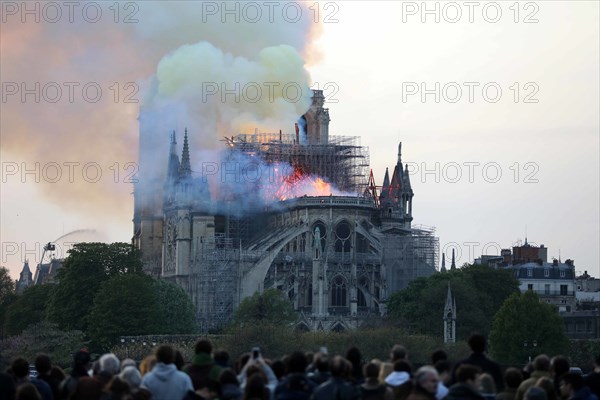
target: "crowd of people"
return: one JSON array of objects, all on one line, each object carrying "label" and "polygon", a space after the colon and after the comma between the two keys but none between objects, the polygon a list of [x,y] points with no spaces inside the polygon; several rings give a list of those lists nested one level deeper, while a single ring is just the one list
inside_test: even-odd
[{"label": "crowd of people", "polygon": [[325,348],[314,354],[297,351],[277,360],[265,359],[257,347],[230,364],[229,354],[225,350],[213,351],[210,341],[200,339],[195,346],[193,358],[188,364],[179,352],[169,345],[163,345],[139,363],[131,359],[120,360],[112,353],[104,354],[92,364],[90,354],[84,349],[74,353],[72,367],[67,375],[45,355],[38,355],[35,360],[36,378],[30,377],[30,363],[22,358],[15,359],[7,371],[0,373],[0,400],[218,400],[467,400],[597,400],[600,393],[600,355],[595,361],[595,370],[585,376],[571,371],[568,359],[562,356],[539,355],[525,368],[503,368],[484,353],[486,340],[482,335],[473,334],[468,342],[473,354],[453,364],[444,350],[433,352],[430,363],[414,370],[405,347],[396,344],[390,351],[389,359],[364,361],[358,347],[349,348],[345,356],[328,354]]}]

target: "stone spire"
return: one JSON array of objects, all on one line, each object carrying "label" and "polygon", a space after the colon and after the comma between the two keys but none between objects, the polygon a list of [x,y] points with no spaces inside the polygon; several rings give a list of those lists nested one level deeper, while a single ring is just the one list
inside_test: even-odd
[{"label": "stone spire", "polygon": [[442,253],[442,258],[440,272],[447,272],[445,265],[445,253]]},{"label": "stone spire", "polygon": [[387,167],[386,166],[386,171],[384,177],[383,184],[383,188],[382,186],[383,191],[388,190],[389,188],[390,182],[389,175],[389,171]]},{"label": "stone spire", "polygon": [[29,265],[27,258],[24,262],[24,265],[19,278],[16,285],[16,292],[18,293],[22,293],[24,289],[25,289],[33,284],[32,274]]},{"label": "stone spire", "polygon": [[451,268],[450,266],[451,271],[452,270],[456,270],[455,257],[455,249],[452,249]]},{"label": "stone spire", "polygon": [[405,165],[404,175],[404,179],[405,183],[404,188],[406,192],[412,193],[412,189],[410,181],[409,173],[408,169],[408,165]]},{"label": "stone spire", "polygon": [[179,169],[179,174],[180,178],[186,178],[191,176],[191,171],[190,158],[188,141],[187,128],[185,130],[183,148],[181,162]]},{"label": "stone spire", "polygon": [[398,156],[397,165],[401,165],[402,161],[401,163],[401,152],[402,142],[400,142],[398,146]]},{"label": "stone spire", "polygon": [[176,140],[176,134],[174,130],[171,135],[170,149],[169,154],[168,166],[167,175],[167,180],[171,181],[175,181],[178,176],[180,166],[176,148],[177,143]]},{"label": "stone spire", "polygon": [[444,343],[456,343],[456,304],[455,299],[452,294],[449,282],[448,284],[447,298],[445,304],[443,322],[444,320]]}]

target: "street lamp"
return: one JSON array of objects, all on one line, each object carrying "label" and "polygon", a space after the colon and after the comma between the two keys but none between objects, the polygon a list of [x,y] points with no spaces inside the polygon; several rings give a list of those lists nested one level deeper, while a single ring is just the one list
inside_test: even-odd
[{"label": "street lamp", "polygon": [[129,358],[128,352],[128,348],[126,344],[125,345],[125,340],[126,339],[122,338],[121,339],[122,346],[123,345],[125,346],[126,354],[126,358]]},{"label": "street lamp", "polygon": [[531,354],[532,352],[535,353],[535,350],[537,346],[537,340],[533,340],[532,342],[528,342],[526,339],[524,342],[524,347],[525,349],[528,353],[528,360],[529,364],[532,360],[530,359],[532,358]]}]

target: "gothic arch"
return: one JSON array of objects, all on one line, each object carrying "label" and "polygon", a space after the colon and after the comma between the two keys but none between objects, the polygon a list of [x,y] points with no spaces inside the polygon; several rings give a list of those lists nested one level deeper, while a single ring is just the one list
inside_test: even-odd
[{"label": "gothic arch", "polygon": [[339,274],[332,278],[329,287],[330,296],[330,300],[329,307],[348,307],[348,303],[349,289],[347,280],[343,276]]}]

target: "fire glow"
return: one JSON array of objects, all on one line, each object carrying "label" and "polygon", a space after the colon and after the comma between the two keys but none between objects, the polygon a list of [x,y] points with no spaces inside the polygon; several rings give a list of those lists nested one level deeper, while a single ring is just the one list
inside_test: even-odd
[{"label": "fire glow", "polygon": [[339,191],[335,190],[332,185],[320,177],[307,174],[301,166],[295,166],[293,170],[289,175],[283,176],[278,176],[276,180],[279,183],[275,191],[273,196],[275,200],[283,201],[293,198],[305,196],[327,196]]}]

